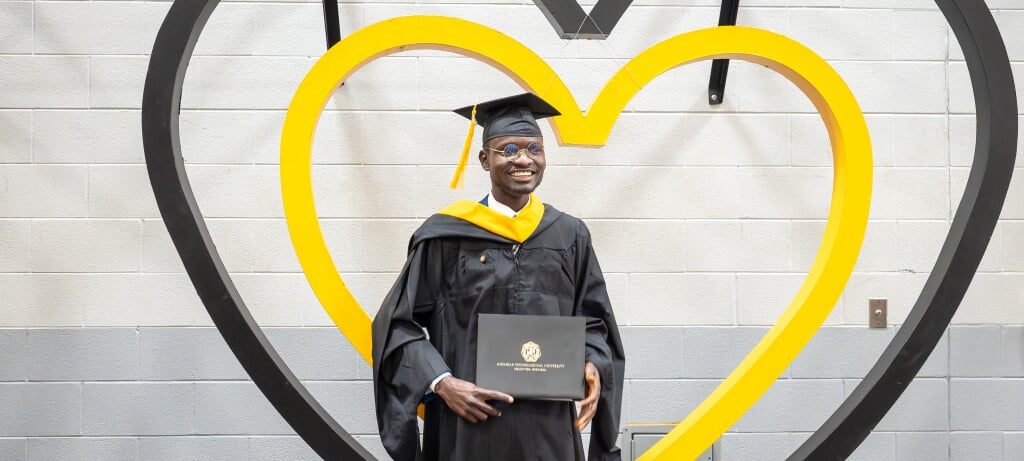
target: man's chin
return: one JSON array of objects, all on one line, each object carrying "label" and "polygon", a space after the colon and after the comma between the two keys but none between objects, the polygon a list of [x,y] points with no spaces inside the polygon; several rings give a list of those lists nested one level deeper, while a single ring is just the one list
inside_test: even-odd
[{"label": "man's chin", "polygon": [[530,183],[528,184],[518,184],[511,188],[510,189],[511,192],[517,195],[528,195],[534,192],[539,184]]}]

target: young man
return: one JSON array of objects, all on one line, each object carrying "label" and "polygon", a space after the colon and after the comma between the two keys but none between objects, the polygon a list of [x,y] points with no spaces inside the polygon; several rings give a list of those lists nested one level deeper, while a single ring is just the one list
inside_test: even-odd
[{"label": "young man", "polygon": [[[536,119],[560,114],[536,95],[528,93],[455,110],[485,127],[478,161],[491,178],[491,191],[481,202],[459,201],[429,218],[411,237],[408,260],[373,323],[374,380],[377,418],[383,445],[396,460],[583,460],[580,432],[591,421],[590,460],[620,460],[617,438],[624,368],[624,354],[601,271],[593,251],[590,234],[583,222],[543,203],[532,193],[542,180],[547,156]],[[514,399],[507,394],[475,386],[478,313],[519,314],[586,317],[585,370],[586,397],[581,401],[578,417],[573,402]],[[417,426],[417,405],[425,404],[423,446],[420,450]],[[468,154],[469,138],[461,165]],[[455,182],[461,182],[461,167]]]}]

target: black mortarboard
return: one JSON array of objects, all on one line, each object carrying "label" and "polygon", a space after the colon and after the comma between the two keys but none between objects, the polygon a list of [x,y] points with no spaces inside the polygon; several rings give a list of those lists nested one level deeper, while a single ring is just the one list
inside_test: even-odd
[{"label": "black mortarboard", "polygon": [[454,112],[470,120],[470,128],[465,143],[459,165],[450,187],[454,189],[461,188],[463,173],[466,165],[476,123],[484,127],[482,142],[501,136],[517,136],[538,137],[542,135],[536,120],[548,117],[562,115],[559,111],[538,96],[532,93],[525,93],[517,95],[493,100],[457,109]]},{"label": "black mortarboard", "polygon": [[[476,113],[475,119],[484,129],[482,141],[485,142],[498,136],[542,136],[536,120],[554,116],[561,115],[559,111],[538,96],[532,93],[522,94],[493,100],[475,105]],[[453,111],[472,121],[474,106],[468,106]]]}]

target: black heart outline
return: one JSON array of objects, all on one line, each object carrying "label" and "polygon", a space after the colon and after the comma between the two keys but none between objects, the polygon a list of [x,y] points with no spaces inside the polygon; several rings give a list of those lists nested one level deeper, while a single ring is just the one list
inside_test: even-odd
[{"label": "black heart outline", "polygon": [[190,186],[181,152],[179,133],[179,108],[185,73],[197,40],[219,0],[175,0],[158,32],[148,68],[142,103],[142,130],[147,169],[161,215],[186,270],[213,322],[244,369],[278,412],[315,452],[324,459],[373,460],[373,456],[324,410],[281,359],[247,309],[217,253]]},{"label": "black heart outline", "polygon": [[561,39],[606,39],[630,5],[633,0],[597,0],[590,13],[586,13],[576,0],[533,0],[551,24]]},{"label": "black heart outline", "polygon": [[[991,13],[983,2],[963,0],[934,0],[950,24],[964,52],[974,90],[977,109],[976,150],[966,189],[936,264],[913,310],[879,360],[850,397],[789,459],[793,461],[811,459],[844,459],[857,448],[905,390],[941,338],[969,285],[987,247],[1007,193],[1015,159],[1017,131],[1016,97],[1008,55]],[[156,37],[147,74],[142,105],[142,129],[147,168],[161,215],[192,282],[209,314],[242,366],[279,413],[315,452],[325,459],[373,459],[371,455],[321,407],[279,357],[245,307],[215,249],[197,205],[186,174],[179,141],[179,107],[184,76],[197,39],[219,0],[175,0]]]},{"label": "black heart outline", "polygon": [[965,191],[937,260],[912,310],[876,363],[852,393],[817,431],[789,457],[788,461],[832,459],[847,459],[871,432],[909,385],[934,349],[949,325],[977,270],[995,227],[1007,194],[1014,167],[1018,132],[1016,94],[1009,57],[1006,48],[991,12],[982,0],[935,0],[949,23],[964,53],[974,92],[977,124],[975,154]]}]

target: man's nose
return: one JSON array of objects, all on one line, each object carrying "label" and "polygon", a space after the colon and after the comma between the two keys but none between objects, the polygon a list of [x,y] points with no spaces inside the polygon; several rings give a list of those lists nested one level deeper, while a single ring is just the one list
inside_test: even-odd
[{"label": "man's nose", "polygon": [[525,166],[523,167],[529,166],[533,164],[533,160],[528,154],[525,149],[521,149],[516,156],[512,161],[512,163],[518,166]]}]

